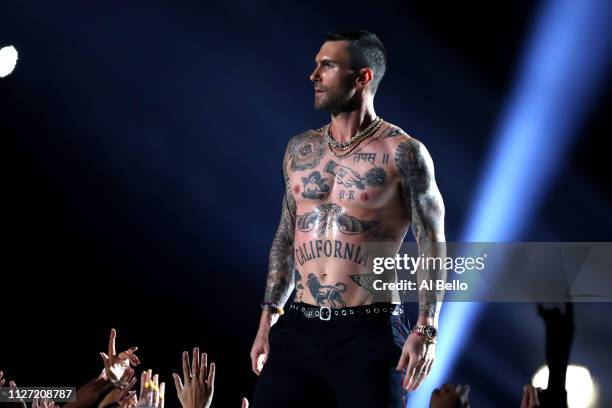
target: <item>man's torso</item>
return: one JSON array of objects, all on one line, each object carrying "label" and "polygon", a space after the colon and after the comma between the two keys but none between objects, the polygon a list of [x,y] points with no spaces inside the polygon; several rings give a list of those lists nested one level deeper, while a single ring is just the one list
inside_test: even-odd
[{"label": "man's torso", "polygon": [[378,277],[372,274],[370,253],[364,249],[364,243],[375,242],[386,242],[397,251],[410,225],[409,203],[405,204],[401,193],[400,176],[395,165],[395,154],[399,144],[411,138],[395,125],[384,122],[379,130],[363,142],[349,155],[341,159],[332,154],[325,143],[322,129],[309,131],[292,138],[288,148],[289,157],[286,163],[287,185],[288,194],[292,194],[297,206],[295,225],[294,248],[295,281],[296,289],[294,301],[335,308],[363,305],[377,301],[398,301],[396,294],[392,297],[390,292],[378,292],[372,289],[372,281]]}]

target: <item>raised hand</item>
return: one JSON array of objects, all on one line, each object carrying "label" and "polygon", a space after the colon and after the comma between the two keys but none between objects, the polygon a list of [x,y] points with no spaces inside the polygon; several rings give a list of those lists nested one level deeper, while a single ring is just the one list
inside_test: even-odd
[{"label": "raised hand", "polygon": [[241,408],[247,408],[249,407],[249,403],[247,399],[248,398],[243,398],[242,401]]},{"label": "raised hand", "polygon": [[544,321],[546,334],[546,359],[549,370],[549,374],[547,388],[539,392],[538,395],[541,405],[562,408],[567,406],[567,393],[565,389],[566,375],[574,332],[573,304],[569,302],[565,304],[565,311],[563,312],[557,307],[546,309],[540,304],[537,305],[538,313]]},{"label": "raised hand", "polygon": [[69,402],[62,407],[64,408],[90,408],[97,407],[107,394],[115,388],[112,382],[107,378],[104,369],[99,377],[95,378],[77,389],[76,396],[76,401]]},{"label": "raised hand", "polygon": [[128,395],[123,398],[123,399],[119,401],[119,408],[133,408],[137,407],[138,402],[138,398],[136,394],[136,391],[129,391]]},{"label": "raised hand", "polygon": [[[15,402],[8,403],[4,406],[10,407],[19,408],[28,408],[23,400],[24,399],[19,398],[14,401]],[[9,381],[9,386],[11,390],[15,393],[18,389],[14,381]],[[4,372],[0,371],[0,387],[1,387],[5,384],[6,379],[3,378],[3,373]]]},{"label": "raised hand", "polygon": [[133,366],[139,365],[140,361],[134,353],[137,351],[138,347],[132,347],[116,355],[115,343],[116,337],[116,329],[111,329],[110,337],[108,347],[108,355],[102,352],[100,352],[103,362],[107,378],[115,384],[119,384],[119,386],[123,386],[125,384],[120,384],[120,380],[124,374],[126,369],[130,367],[130,363]]},{"label": "raised hand", "polygon": [[120,383],[125,385],[120,388],[115,388],[105,395],[104,399],[99,403],[99,407],[103,408],[109,405],[113,406],[118,403],[126,397],[129,393],[131,388],[133,387],[137,380],[134,376],[134,370],[128,367],[125,371],[119,382]]},{"label": "raised hand", "polygon": [[158,374],[153,375],[152,370],[143,371],[141,375],[140,396],[137,401],[137,406],[144,407],[163,408],[165,400],[165,383],[163,382],[159,385],[159,378]]},{"label": "raised hand", "polygon": [[454,385],[444,384],[441,389],[435,389],[432,393],[430,403],[430,408],[467,408],[470,406],[468,398],[470,389],[469,385]]},{"label": "raised hand", "polygon": [[183,375],[184,385],[178,374],[173,373],[177,394],[183,408],[209,408],[211,404],[214,392],[215,367],[215,363],[210,363],[210,369],[207,365],[207,354],[203,353],[200,355],[198,346],[193,349],[193,359],[191,367],[190,365],[188,352],[184,351],[182,356],[183,364]]},{"label": "raised hand", "polygon": [[551,379],[563,380],[558,384],[553,384],[564,389],[565,379],[565,375],[569,359],[574,330],[573,307],[572,303],[568,302],[565,306],[565,312],[562,313],[559,308],[546,309],[540,304],[537,305],[538,313],[544,321],[546,329],[546,358],[549,369],[551,373]]},{"label": "raised hand", "polygon": [[525,385],[523,388],[523,394],[521,402],[520,408],[530,408],[539,407],[540,405],[538,394],[538,389],[537,389],[530,385]]},{"label": "raised hand", "polygon": [[411,333],[407,339],[403,347],[401,356],[397,366],[396,370],[400,371],[407,367],[407,370],[403,385],[403,388],[408,391],[416,391],[425,378],[428,376],[435,358],[435,344],[426,344],[424,339],[416,333]]},{"label": "raised hand", "polygon": [[32,408],[60,408],[60,406],[53,401],[46,398],[41,399],[35,398],[34,397],[32,404]]}]

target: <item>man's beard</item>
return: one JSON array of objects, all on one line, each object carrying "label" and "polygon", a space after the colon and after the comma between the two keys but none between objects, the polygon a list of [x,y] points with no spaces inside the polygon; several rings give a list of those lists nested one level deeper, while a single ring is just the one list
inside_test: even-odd
[{"label": "man's beard", "polygon": [[325,111],[329,113],[336,113],[354,110],[355,108],[355,102],[354,98],[348,98],[347,95],[330,95],[326,93],[325,96],[327,97],[318,99],[316,97],[313,105],[315,109]]}]

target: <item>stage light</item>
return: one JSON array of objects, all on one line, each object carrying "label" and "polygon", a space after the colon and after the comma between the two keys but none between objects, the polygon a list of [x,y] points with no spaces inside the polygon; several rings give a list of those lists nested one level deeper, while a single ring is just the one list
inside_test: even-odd
[{"label": "stage light", "polygon": [[[597,406],[598,393],[597,388],[591,376],[589,371],[586,367],[575,365],[569,365],[567,369],[565,388],[567,392],[567,398],[568,408],[591,408]],[[549,371],[547,366],[543,366],[537,371],[532,380],[532,386],[546,389],[548,383]]]},{"label": "stage light", "polygon": [[3,78],[7,76],[12,73],[16,65],[18,57],[18,53],[14,46],[6,46],[0,49],[0,78]]},{"label": "stage light", "polygon": [[[517,70],[516,78],[493,138],[494,142],[480,181],[462,238],[463,242],[510,242],[519,240],[558,172],[577,133],[576,129],[600,91],[611,62],[612,37],[608,19],[612,3],[587,0],[577,2],[569,0],[549,0],[542,3]],[[472,302],[445,303],[439,322],[439,337],[436,349],[436,361],[430,374],[418,391],[409,397],[408,407],[428,407],[431,392],[446,381],[460,353],[478,354],[467,341],[483,304]]]}]

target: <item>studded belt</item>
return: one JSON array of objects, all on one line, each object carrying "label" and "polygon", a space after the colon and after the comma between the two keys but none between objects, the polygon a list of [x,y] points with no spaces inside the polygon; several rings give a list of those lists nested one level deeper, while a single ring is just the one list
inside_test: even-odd
[{"label": "studded belt", "polygon": [[332,308],[325,306],[318,306],[297,302],[290,305],[288,309],[289,313],[302,313],[305,317],[319,319],[325,321],[340,319],[359,317],[364,317],[387,315],[399,315],[403,313],[403,309],[402,305],[383,302],[360,306],[340,308]]}]

